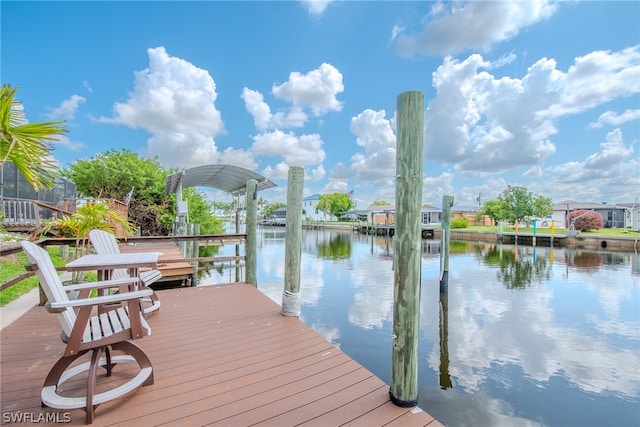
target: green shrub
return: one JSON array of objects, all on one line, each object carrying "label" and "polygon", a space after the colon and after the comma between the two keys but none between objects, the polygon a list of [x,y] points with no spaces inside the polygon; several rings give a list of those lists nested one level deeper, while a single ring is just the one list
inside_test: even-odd
[{"label": "green shrub", "polygon": [[469,226],[469,222],[468,218],[464,217],[458,217],[451,219],[450,225],[451,229],[461,229],[466,228]]}]

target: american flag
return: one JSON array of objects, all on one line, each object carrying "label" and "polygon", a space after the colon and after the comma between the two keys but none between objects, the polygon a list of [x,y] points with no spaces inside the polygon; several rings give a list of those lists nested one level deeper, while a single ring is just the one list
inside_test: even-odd
[{"label": "american flag", "polygon": [[127,193],[125,198],[124,203],[127,205],[129,205],[134,189],[134,187],[132,187],[131,191]]},{"label": "american flag", "polygon": [[352,190],[348,192],[347,191],[346,195],[351,198],[353,195],[353,190]]}]

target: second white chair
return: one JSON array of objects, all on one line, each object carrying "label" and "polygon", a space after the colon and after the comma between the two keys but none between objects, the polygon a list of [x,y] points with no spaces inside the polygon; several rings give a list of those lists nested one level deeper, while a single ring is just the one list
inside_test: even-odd
[{"label": "second white chair", "polygon": [[[106,231],[98,229],[94,229],[89,232],[91,242],[97,254],[114,254],[121,253],[116,239],[114,235]],[[158,270],[149,270],[140,273],[139,278],[143,287],[148,287],[162,277],[162,273]],[[161,304],[155,292],[154,292],[150,298],[145,301],[146,303],[142,310],[145,315],[149,314],[159,309]],[[128,276],[126,269],[117,269],[112,272],[111,279],[117,279]]]}]

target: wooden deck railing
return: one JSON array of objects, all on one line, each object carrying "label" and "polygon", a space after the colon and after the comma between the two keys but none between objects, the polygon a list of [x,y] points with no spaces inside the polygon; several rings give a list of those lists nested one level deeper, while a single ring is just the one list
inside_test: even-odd
[{"label": "wooden deck railing", "polygon": [[[154,242],[163,241],[184,241],[197,242],[201,246],[212,246],[237,245],[245,241],[247,236],[244,232],[234,234],[197,235],[187,236],[160,236],[128,237],[125,242],[134,243]],[[196,262],[237,262],[244,261],[245,255],[241,256],[223,256],[179,258],[171,259],[164,259],[162,263]],[[61,246],[66,245],[75,246],[77,238],[50,238],[37,241],[36,243],[43,246]],[[18,242],[12,243],[3,243],[0,247],[0,258],[22,252],[22,245]],[[0,283],[0,291],[4,290],[34,275],[33,271],[28,271],[4,283]],[[60,267],[55,268],[60,271],[65,271],[64,265]],[[118,239],[123,242],[126,239]]]},{"label": "wooden deck railing", "polygon": [[63,208],[48,203],[36,200],[26,199],[3,198],[0,202],[0,209],[3,213],[3,226],[8,229],[13,229],[17,228],[24,229],[32,229],[40,226],[43,219],[47,219],[58,218],[64,215],[72,215],[73,203],[66,199],[62,202]]}]

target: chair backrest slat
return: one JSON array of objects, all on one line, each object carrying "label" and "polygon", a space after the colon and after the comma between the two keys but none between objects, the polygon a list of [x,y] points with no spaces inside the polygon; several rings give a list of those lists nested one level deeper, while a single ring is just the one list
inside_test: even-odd
[{"label": "chair backrest slat", "polygon": [[[21,244],[29,262],[37,265],[36,274],[49,302],[64,302],[69,300],[68,296],[60,278],[47,251],[34,243],[27,241],[22,241]],[[72,308],[67,308],[66,310],[58,314],[58,318],[65,333],[69,338],[76,320],[76,314]]]},{"label": "chair backrest slat", "polygon": [[[114,235],[103,230],[98,229],[94,229],[89,232],[91,242],[97,254],[118,254],[120,251],[117,241]],[[111,279],[118,279],[126,277],[130,277],[125,269],[114,269],[111,274]]]}]

